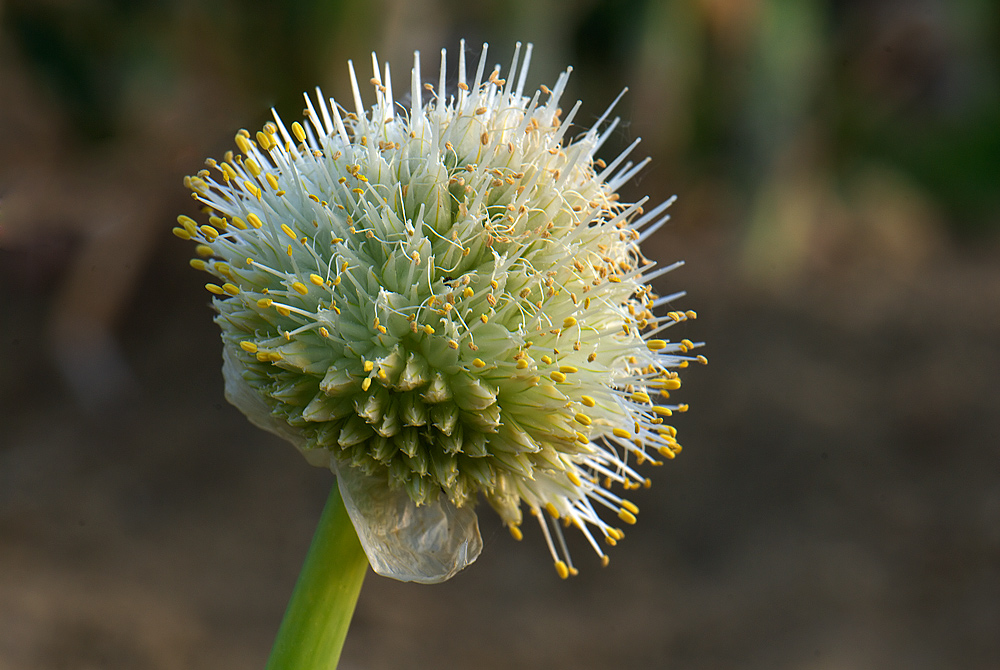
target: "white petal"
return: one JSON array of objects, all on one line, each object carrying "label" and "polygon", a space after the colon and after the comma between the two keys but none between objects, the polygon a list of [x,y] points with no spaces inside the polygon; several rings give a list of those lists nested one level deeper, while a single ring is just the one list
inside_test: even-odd
[{"label": "white petal", "polygon": [[366,475],[358,468],[337,465],[335,459],[330,464],[337,476],[342,497],[373,570],[378,574],[399,580],[423,583],[437,583],[445,581],[478,559],[482,546],[477,517],[471,505],[461,508],[454,507],[443,495],[434,503],[417,506],[403,490],[393,491],[376,478]]}]

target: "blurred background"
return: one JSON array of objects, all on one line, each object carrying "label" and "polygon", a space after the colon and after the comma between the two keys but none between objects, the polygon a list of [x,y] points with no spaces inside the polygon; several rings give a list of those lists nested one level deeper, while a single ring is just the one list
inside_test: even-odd
[{"label": "blurred background", "polygon": [[287,0],[1,0],[0,5],[0,605],[0,670],[262,668],[332,479],[275,438],[254,429],[223,399],[218,335],[201,278],[187,266],[192,247],[168,234],[176,216],[197,211],[180,181],[231,147],[236,129],[259,129],[273,105],[290,121],[301,116],[301,92],[321,83],[326,93],[348,99],[347,58],[364,67],[374,49],[404,82],[417,48],[429,75],[443,45],[453,57],[463,36],[473,58],[489,40],[491,62],[509,63],[515,40],[535,43],[531,82],[551,84],[568,63],[575,67],[567,99],[582,98],[581,126],[594,121],[625,84],[621,127],[603,153],[611,158],[637,136],[654,163],[625,188],[625,199],[679,197],[672,222],[649,241],[648,257],[689,263],[657,281],[659,292],[690,291],[680,306],[700,312],[677,336],[706,341],[710,366],[687,370],[682,397],[693,409],[676,422],[685,453],[654,474],[654,488],[635,494],[642,516],[604,570],[581,542],[572,546],[582,574],[565,584],[557,578],[538,532],[528,527],[520,545],[483,509],[484,552],[478,563],[445,585],[426,587],[368,577],[341,665],[345,670],[412,668],[984,669],[1000,667],[1000,66],[1000,5],[992,0],[511,0],[507,2]]}]

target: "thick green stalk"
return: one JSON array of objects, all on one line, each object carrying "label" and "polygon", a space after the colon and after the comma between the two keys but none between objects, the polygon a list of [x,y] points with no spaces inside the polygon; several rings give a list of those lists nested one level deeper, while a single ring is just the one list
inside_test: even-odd
[{"label": "thick green stalk", "polygon": [[339,492],[338,485],[334,483],[275,641],[266,670],[334,670],[337,666],[368,564],[366,556],[360,544]]}]

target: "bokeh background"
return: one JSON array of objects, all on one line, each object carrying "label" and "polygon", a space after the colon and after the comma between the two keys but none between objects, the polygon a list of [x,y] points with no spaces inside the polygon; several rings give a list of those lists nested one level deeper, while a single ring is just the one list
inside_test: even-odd
[{"label": "bokeh background", "polygon": [[481,517],[486,548],[479,562],[447,584],[427,588],[368,577],[341,665],[346,670],[405,668],[983,669],[1000,667],[1000,4],[990,0],[509,0],[353,0],[1,0],[0,22],[0,670],[262,668],[332,478],[307,466],[292,448],[253,428],[223,400],[218,336],[201,278],[186,265],[191,246],[168,234],[176,215],[196,212],[180,181],[229,148],[237,128],[258,129],[273,105],[289,120],[300,116],[302,92],[317,84],[343,100],[348,94],[345,60],[367,64],[374,49],[405,79],[416,48],[431,73],[441,45],[454,55],[463,36],[473,56],[489,40],[491,61],[508,64],[516,39],[535,43],[531,82],[552,83],[566,63],[575,67],[567,98],[585,100],[578,121],[593,122],[624,85],[630,86],[607,158],[639,136],[654,163],[625,190],[626,198],[679,196],[672,221],[651,240],[647,256],[689,264],[656,282],[660,292],[688,289],[683,305],[701,314],[677,336],[707,341],[708,368],[688,369],[682,394],[693,410],[676,421],[686,451],[654,474],[654,488],[635,494],[642,516],[604,570],[580,542],[573,547],[582,574],[565,584],[556,577],[537,531],[515,544],[487,509]]}]

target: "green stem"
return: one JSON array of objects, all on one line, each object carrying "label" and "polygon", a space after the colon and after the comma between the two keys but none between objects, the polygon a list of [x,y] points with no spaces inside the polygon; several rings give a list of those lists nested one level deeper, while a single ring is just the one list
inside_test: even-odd
[{"label": "green stem", "polygon": [[334,670],[337,666],[368,564],[367,560],[340,495],[338,485],[334,483],[276,638],[266,670]]}]

